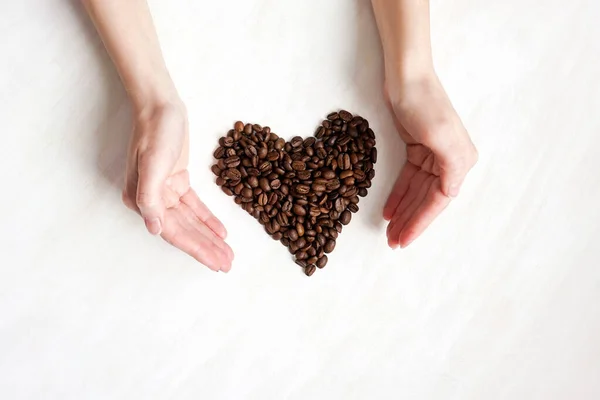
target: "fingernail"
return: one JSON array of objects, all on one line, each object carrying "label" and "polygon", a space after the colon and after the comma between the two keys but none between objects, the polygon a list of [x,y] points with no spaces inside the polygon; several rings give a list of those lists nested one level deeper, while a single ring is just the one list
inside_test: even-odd
[{"label": "fingernail", "polygon": [[401,245],[401,248],[404,249],[408,247],[414,240],[414,239],[409,240],[411,241],[406,242],[406,243]]},{"label": "fingernail", "polygon": [[145,220],[145,223],[148,230],[152,235],[156,235],[160,234],[162,229],[160,220],[158,218],[154,218],[149,220]]},{"label": "fingernail", "polygon": [[452,185],[454,186],[450,186],[449,191],[449,196],[453,198],[458,196],[460,188],[458,187],[460,186]]}]

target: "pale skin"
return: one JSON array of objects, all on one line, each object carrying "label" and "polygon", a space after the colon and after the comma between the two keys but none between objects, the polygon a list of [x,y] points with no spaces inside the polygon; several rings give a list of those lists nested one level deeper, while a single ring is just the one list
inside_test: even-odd
[{"label": "pale skin", "polygon": [[[116,67],[133,106],[135,123],[129,146],[123,193],[123,203],[142,217],[149,232],[162,238],[212,270],[226,272],[230,270],[234,255],[227,242],[225,227],[210,211],[190,186],[188,169],[189,135],[186,110],[166,67],[146,0],[82,0],[86,7]],[[387,240],[391,248],[406,247],[421,234],[458,194],[465,177],[477,161],[477,151],[440,82],[433,67],[429,29],[429,0],[371,0],[384,52],[385,78],[384,93],[400,136],[407,146],[407,159],[383,209],[383,218],[388,221]]]}]

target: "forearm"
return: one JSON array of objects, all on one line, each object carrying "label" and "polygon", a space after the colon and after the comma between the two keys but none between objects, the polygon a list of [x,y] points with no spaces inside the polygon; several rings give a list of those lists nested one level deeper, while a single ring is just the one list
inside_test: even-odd
[{"label": "forearm", "polygon": [[164,61],[150,12],[146,0],[82,0],[100,35],[115,65],[134,107],[138,111],[165,103],[177,101],[178,97],[177,93]]},{"label": "forearm", "polygon": [[399,74],[410,77],[432,71],[433,67],[431,51],[429,6],[429,0],[372,0],[373,7],[382,43],[385,61],[386,75],[392,74]]}]

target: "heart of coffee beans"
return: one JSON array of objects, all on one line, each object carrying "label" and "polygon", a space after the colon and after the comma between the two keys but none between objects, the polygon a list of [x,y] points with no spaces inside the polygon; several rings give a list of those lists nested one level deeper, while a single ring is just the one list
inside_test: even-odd
[{"label": "heart of coffee beans", "polygon": [[315,132],[314,137],[302,138],[297,136],[286,142],[267,127],[238,121],[225,137],[220,138],[219,146],[213,154],[217,161],[211,168],[217,177],[216,182],[227,195],[234,196],[235,203],[239,205],[262,224],[269,235],[287,247],[294,256],[297,264],[304,268],[306,275],[311,276],[317,268],[324,268],[328,261],[327,254],[334,250],[338,236],[358,210],[359,197],[365,197],[375,175],[374,166],[377,160],[375,135],[366,119],[343,110],[330,113]]}]

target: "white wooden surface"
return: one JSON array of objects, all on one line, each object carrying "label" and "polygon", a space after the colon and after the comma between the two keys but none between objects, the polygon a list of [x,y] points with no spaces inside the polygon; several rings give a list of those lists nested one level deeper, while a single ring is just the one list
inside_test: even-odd
[{"label": "white wooden surface", "polygon": [[[140,219],[121,205],[119,193],[130,121],[129,108],[116,74],[81,6],[74,0],[3,0],[0,4],[0,211],[0,399],[493,399],[600,399],[600,211],[600,85],[600,4],[594,0],[432,0],[433,37],[437,70],[481,153],[481,161],[470,176],[461,195],[423,237],[405,251],[387,249],[381,209],[405,154],[381,99],[382,67],[378,38],[368,0],[245,1],[150,1],[167,61],[191,115],[193,184],[226,225],[237,257],[231,274],[215,274],[146,233]],[[287,250],[264,234],[261,227],[218,190],[209,169],[216,140],[237,118],[270,125],[281,136],[310,135],[324,114],[340,106],[369,117],[377,133],[380,158],[371,194],[360,203],[361,211],[342,235],[327,267],[308,280],[290,260]]]}]

